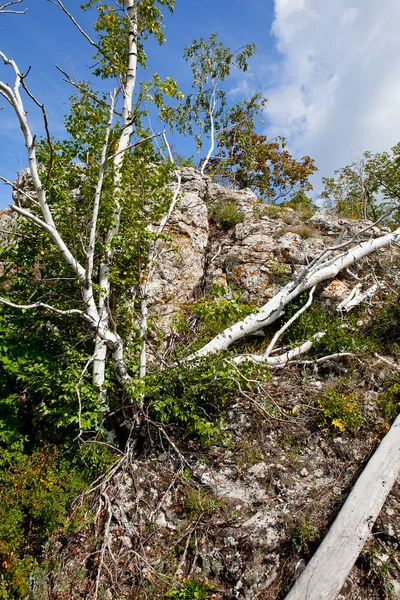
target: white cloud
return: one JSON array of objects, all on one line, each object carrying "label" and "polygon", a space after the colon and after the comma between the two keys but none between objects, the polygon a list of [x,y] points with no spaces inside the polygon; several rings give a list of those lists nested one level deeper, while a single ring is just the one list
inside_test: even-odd
[{"label": "white cloud", "polygon": [[326,2],[319,0],[275,0],[275,15],[272,30],[280,56],[279,64],[275,65],[273,82],[265,92],[270,99],[267,109],[269,121],[268,133],[273,136],[279,134],[287,137],[290,148],[297,156],[307,154],[314,157],[320,170],[319,176],[330,176],[335,169],[345,165],[357,154],[367,149],[375,152],[389,149],[400,140],[400,37],[397,32],[400,21],[400,4],[399,0],[337,0]]}]

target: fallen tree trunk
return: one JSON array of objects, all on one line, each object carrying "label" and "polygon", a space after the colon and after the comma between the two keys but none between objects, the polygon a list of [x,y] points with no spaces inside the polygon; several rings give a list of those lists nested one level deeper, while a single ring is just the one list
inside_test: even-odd
[{"label": "fallen tree trunk", "polygon": [[284,600],[333,600],[337,597],[365,543],[388,495],[400,473],[400,415],[398,415],[391,428],[384,438],[365,468],[352,490],[332,526],[316,552],[299,578]]}]

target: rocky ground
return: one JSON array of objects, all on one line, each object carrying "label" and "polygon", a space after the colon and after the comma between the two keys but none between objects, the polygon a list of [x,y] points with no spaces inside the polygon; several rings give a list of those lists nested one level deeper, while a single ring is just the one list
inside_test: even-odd
[{"label": "rocky ground", "polygon": [[[98,581],[98,598],[165,598],[165,591],[186,578],[210,583],[209,597],[221,600],[246,599],[278,600],[283,598],[317,547],[369,457],[389,426],[379,406],[390,372],[379,358],[357,370],[350,359],[338,365],[291,367],[271,377],[257,393],[239,397],[230,407],[225,428],[226,442],[206,448],[192,439],[179,439],[174,427],[165,427],[162,445],[153,440],[157,448],[146,445],[142,456],[123,458],[104,486],[91,494],[92,517],[84,528],[49,543],[45,551],[48,577],[43,571],[35,584],[36,598],[64,599],[93,598]],[[369,600],[400,597],[400,487],[398,482],[387,500],[368,542],[351,572],[339,598]],[[364,423],[356,433],[343,433],[331,426],[320,426],[324,416],[319,399],[326,389],[341,385],[345,377],[347,389],[357,390]]]}]

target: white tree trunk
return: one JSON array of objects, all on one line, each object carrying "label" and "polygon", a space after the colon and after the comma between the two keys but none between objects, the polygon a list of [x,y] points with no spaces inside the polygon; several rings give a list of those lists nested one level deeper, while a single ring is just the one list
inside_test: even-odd
[{"label": "white tree trunk", "polygon": [[388,495],[400,473],[400,415],[399,415],[377,449],[360,476],[325,538],[288,595],[285,600],[333,600],[337,597],[365,543]]},{"label": "white tree trunk", "polygon": [[282,315],[284,307],[303,292],[326,280],[333,278],[341,271],[374,252],[398,242],[400,238],[400,227],[393,232],[378,238],[359,243],[338,256],[328,257],[322,261],[318,260],[307,267],[292,281],[283,288],[257,312],[248,316],[243,320],[229,327],[215,337],[198,351],[185,360],[191,360],[225,350],[233,343],[273,323]]},{"label": "white tree trunk", "polygon": [[[104,261],[100,267],[99,286],[101,290],[100,295],[100,317],[103,327],[109,328],[109,316],[107,308],[111,288],[109,276],[109,271],[114,257],[113,242],[115,238],[119,233],[121,217],[121,207],[120,202],[122,170],[125,153],[130,147],[130,139],[133,133],[132,112],[133,95],[136,81],[137,65],[137,40],[138,36],[137,21],[137,11],[135,5],[135,0],[128,0],[127,13],[129,21],[128,60],[128,69],[125,83],[123,87],[122,132],[119,139],[117,151],[113,156],[114,170],[114,204],[113,223],[107,235]],[[96,359],[93,370],[93,380],[96,380],[96,386],[102,387],[105,379],[106,355],[101,339],[97,337],[95,344],[95,353]],[[114,367],[117,373],[120,368],[121,355],[118,355],[118,359],[114,360]],[[127,372],[125,368],[123,380],[127,378]]]}]

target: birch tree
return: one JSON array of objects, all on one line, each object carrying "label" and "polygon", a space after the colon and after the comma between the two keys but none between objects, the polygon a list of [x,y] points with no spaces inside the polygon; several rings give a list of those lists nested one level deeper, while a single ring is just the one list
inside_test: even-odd
[{"label": "birch tree", "polygon": [[[30,92],[27,79],[14,60],[1,51],[5,74],[11,72],[12,82],[0,81],[0,93],[12,108],[21,128],[27,152],[31,190],[23,189],[18,181],[14,183],[1,178],[14,189],[17,200],[11,209],[29,225],[29,234],[45,243],[47,257],[35,258],[32,267],[40,275],[43,263],[51,262],[51,280],[68,280],[68,293],[60,297],[58,286],[39,299],[37,291],[17,297],[2,295],[0,302],[12,310],[37,311],[69,320],[94,342],[94,349],[85,360],[79,382],[90,370],[103,412],[107,412],[107,365],[110,358],[119,385],[130,402],[140,404],[144,398],[143,387],[147,372],[148,308],[148,285],[154,273],[157,244],[179,199],[180,179],[166,136],[161,134],[167,154],[165,161],[151,141],[160,133],[148,132],[143,125],[147,113],[144,104],[151,96],[162,109],[164,95],[183,101],[175,81],[168,78],[163,82],[157,74],[140,87],[137,83],[138,65],[146,65],[144,43],[150,35],[163,42],[161,6],[173,10],[173,0],[125,0],[111,6],[92,0],[83,5],[84,10],[97,9],[94,39],[83,29],[61,0],[52,0],[95,50],[94,75],[113,82],[108,94],[98,94],[87,82],[78,82],[63,71],[65,78],[75,91],[65,123],[69,138],[56,142],[51,136],[45,105]],[[283,315],[285,307],[304,292],[311,290],[309,300],[302,311],[308,309],[315,287],[372,253],[399,242],[400,228],[389,234],[365,241],[357,237],[326,249],[308,265],[295,273],[291,281],[259,310],[221,332],[185,360],[189,364],[227,350],[234,343],[268,327]],[[191,59],[198,92],[178,106],[178,116],[192,118],[210,134],[211,144],[206,160],[210,158],[217,131],[215,125],[227,99],[219,86],[235,64],[244,70],[255,47],[247,46],[238,53],[216,41],[212,35],[208,44],[203,39],[185,53]],[[291,320],[279,330],[263,354],[240,354],[231,361],[237,365],[250,362],[280,367],[311,349],[315,340],[325,334],[318,330],[312,338],[284,354],[271,356],[276,342],[290,324]],[[27,108],[29,101],[41,110],[47,137],[39,142],[29,122]],[[172,124],[174,111],[160,111]],[[5,288],[11,290],[12,267]],[[15,258],[23,245],[16,243]],[[178,128],[184,128],[183,121],[178,121]],[[174,189],[166,185],[173,179]]]},{"label": "birch tree", "polygon": [[[12,205],[13,211],[31,223],[37,231],[46,234],[47,243],[56,249],[78,287],[81,298],[80,307],[64,309],[46,302],[25,303],[9,298],[0,298],[4,305],[26,311],[40,309],[52,315],[77,317],[85,327],[89,327],[95,339],[95,347],[90,362],[93,366],[93,382],[104,398],[106,354],[111,356],[117,379],[127,390],[132,379],[126,364],[124,343],[116,328],[111,299],[112,287],[112,270],[116,268],[122,229],[126,230],[126,219],[131,219],[130,227],[137,233],[136,244],[151,257],[152,240],[162,231],[170,200],[175,202],[179,192],[171,195],[165,188],[171,165],[154,166],[157,193],[151,188],[149,204],[132,189],[132,181],[139,172],[149,167],[143,163],[143,156],[149,157],[150,150],[139,158],[135,150],[151,138],[140,125],[143,114],[134,104],[144,100],[136,84],[138,64],[145,66],[146,60],[143,43],[151,35],[163,44],[161,5],[172,11],[174,0],[145,2],[129,0],[111,6],[91,0],[82,6],[84,10],[96,9],[98,14],[95,26],[96,40],[92,39],[60,0],[54,0],[54,4],[62,11],[96,51],[94,75],[111,81],[113,86],[108,95],[97,94],[88,84],[74,80],[64,73],[65,78],[78,92],[72,99],[71,112],[66,121],[66,128],[71,137],[63,143],[55,142],[51,136],[45,107],[29,90],[26,79],[14,60],[1,51],[0,58],[12,74],[13,82],[0,81],[0,94],[11,106],[21,128],[27,152],[32,189],[28,195],[23,191],[25,201]],[[27,105],[30,101],[36,104],[42,112],[47,139],[39,143],[28,119]],[[149,260],[143,259],[136,279],[145,280]],[[170,81],[165,88],[158,78],[158,87],[171,95],[178,90]],[[130,192],[137,200],[123,216]],[[3,179],[18,194],[20,185]],[[145,312],[143,308],[141,330],[146,331]],[[124,293],[134,295],[134,290],[125,287]]]}]

